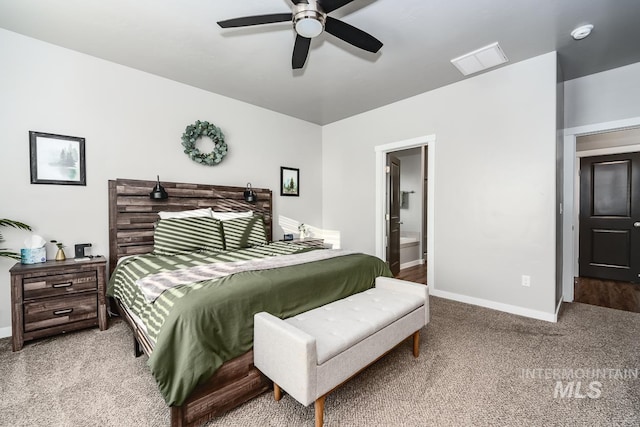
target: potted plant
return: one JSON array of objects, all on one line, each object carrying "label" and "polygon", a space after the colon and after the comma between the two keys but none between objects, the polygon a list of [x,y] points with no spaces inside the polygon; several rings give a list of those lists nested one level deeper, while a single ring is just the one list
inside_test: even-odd
[{"label": "potted plant", "polygon": [[[27,230],[32,230],[30,226],[21,222],[8,219],[0,219],[0,226],[7,226]],[[20,254],[16,252],[13,252],[8,249],[2,248],[0,251],[0,257],[11,258],[11,259],[20,260],[21,258]],[[4,242],[4,238],[0,232],[0,243]]]}]

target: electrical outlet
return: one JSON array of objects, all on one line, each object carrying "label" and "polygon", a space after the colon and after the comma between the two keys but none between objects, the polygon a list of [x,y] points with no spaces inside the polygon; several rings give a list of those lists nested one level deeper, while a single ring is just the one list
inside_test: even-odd
[{"label": "electrical outlet", "polygon": [[531,277],[528,275],[522,275],[521,282],[522,286],[526,287],[530,287],[531,281]]}]

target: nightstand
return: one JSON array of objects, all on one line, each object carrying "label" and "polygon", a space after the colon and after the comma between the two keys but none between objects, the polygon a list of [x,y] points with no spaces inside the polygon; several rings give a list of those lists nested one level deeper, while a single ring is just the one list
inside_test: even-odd
[{"label": "nightstand", "polygon": [[63,261],[48,261],[44,263],[25,265],[18,263],[11,268],[12,346],[14,352],[22,349],[24,342],[40,338],[98,325],[102,331],[108,328],[106,300],[106,259],[102,257],[95,257],[88,260],[78,261],[71,259]]},{"label": "nightstand", "polygon": [[286,242],[305,246],[314,247],[324,247],[324,239],[320,238],[306,237],[308,238],[300,239],[295,239],[287,241]]}]

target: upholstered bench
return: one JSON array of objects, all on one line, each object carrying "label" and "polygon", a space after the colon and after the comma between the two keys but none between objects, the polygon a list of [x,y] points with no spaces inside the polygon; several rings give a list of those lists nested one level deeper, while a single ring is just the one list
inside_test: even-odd
[{"label": "upholstered bench", "polygon": [[254,318],[254,365],[274,382],[274,398],[279,401],[282,388],[299,402],[306,406],[315,401],[315,426],[323,425],[324,403],[326,395],[409,337],[413,335],[413,353],[416,358],[419,354],[419,330],[429,322],[428,286],[390,278],[378,277],[373,288],[284,320],[265,312],[257,313]]}]

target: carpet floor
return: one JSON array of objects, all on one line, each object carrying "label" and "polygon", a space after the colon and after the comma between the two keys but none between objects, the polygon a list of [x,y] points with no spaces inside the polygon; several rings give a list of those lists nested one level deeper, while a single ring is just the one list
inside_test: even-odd
[{"label": "carpet floor", "polygon": [[[325,426],[571,426],[640,425],[640,314],[576,303],[564,305],[559,322],[554,324],[442,299],[431,296],[431,322],[422,332],[420,358],[412,358],[410,341],[405,342],[359,375],[328,396],[325,409]],[[158,391],[146,364],[147,357],[134,358],[131,332],[124,322],[112,319],[108,331],[93,329],[40,340],[26,345],[21,352],[12,353],[9,339],[0,339],[0,426],[169,426],[169,411]],[[312,426],[314,421],[313,405],[305,408],[287,395],[277,403],[269,392],[265,394],[210,422],[206,426]]]}]

